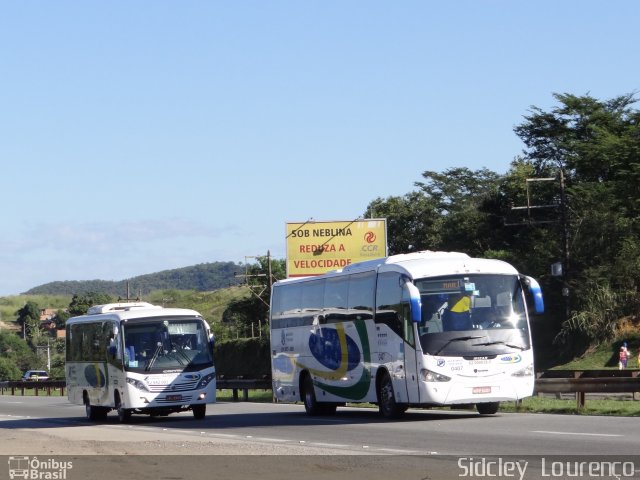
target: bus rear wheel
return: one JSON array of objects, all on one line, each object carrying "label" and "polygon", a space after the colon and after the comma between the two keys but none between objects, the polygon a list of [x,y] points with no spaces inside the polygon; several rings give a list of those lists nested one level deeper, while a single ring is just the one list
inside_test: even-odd
[{"label": "bus rear wheel", "polygon": [[89,400],[86,396],[84,401],[85,405],[85,415],[88,420],[94,421],[99,420],[103,420],[107,417],[108,409],[103,407],[92,406]]},{"label": "bus rear wheel", "polygon": [[193,415],[195,419],[201,419],[205,418],[206,414],[206,404],[198,404],[196,405],[192,405],[192,409]]},{"label": "bus rear wheel", "polygon": [[499,406],[500,402],[488,402],[486,403],[480,403],[476,404],[476,407],[480,415],[491,415],[497,413]]},{"label": "bus rear wheel", "polygon": [[389,374],[385,372],[381,378],[379,383],[378,394],[378,402],[380,414],[382,414],[385,418],[392,419],[400,417],[406,410],[403,405],[398,405],[395,400],[393,385]]}]

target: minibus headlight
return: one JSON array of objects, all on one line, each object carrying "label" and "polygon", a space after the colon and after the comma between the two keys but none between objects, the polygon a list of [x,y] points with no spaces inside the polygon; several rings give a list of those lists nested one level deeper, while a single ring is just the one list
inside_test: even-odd
[{"label": "minibus headlight", "polygon": [[140,390],[149,392],[149,390],[145,383],[139,380],[132,378],[127,378],[126,380],[128,384],[129,384]]},{"label": "minibus headlight", "polygon": [[431,382],[447,382],[451,380],[451,378],[447,376],[437,373],[427,369],[422,369],[420,373],[422,381]]},{"label": "minibus headlight", "polygon": [[533,365],[531,364],[527,366],[513,373],[512,372],[512,376],[517,377],[526,377],[533,376],[534,372]]},{"label": "minibus headlight", "polygon": [[205,388],[214,378],[215,380],[215,373],[210,373],[202,378],[198,384],[197,388],[199,389],[201,388]]}]

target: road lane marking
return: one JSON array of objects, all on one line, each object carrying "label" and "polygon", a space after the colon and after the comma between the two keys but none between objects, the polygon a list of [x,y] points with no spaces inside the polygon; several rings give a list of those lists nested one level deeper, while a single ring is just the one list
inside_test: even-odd
[{"label": "road lane marking", "polygon": [[310,445],[327,448],[352,448],[352,445],[344,444],[329,443],[323,442],[311,442]]},{"label": "road lane marking", "polygon": [[563,435],[586,436],[591,436],[614,437],[621,437],[624,435],[618,434],[604,434],[598,433],[576,432],[572,432],[550,431],[532,431],[532,433],[537,433],[557,435]]}]

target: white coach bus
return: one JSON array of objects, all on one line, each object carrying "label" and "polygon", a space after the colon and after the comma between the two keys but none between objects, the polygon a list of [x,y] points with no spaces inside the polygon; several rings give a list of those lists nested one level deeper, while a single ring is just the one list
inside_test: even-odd
[{"label": "white coach bus", "polygon": [[275,283],[272,290],[270,325],[271,333],[273,391],[277,401],[303,401],[308,415],[332,413],[347,402],[368,402],[378,404],[381,413],[390,419],[399,416],[409,407],[475,404],[479,414],[494,414],[502,401],[517,400],[532,395],[535,379],[529,313],[542,313],[544,308],[540,287],[533,278],[518,274],[514,267],[502,261],[472,258],[463,253],[423,251],[354,264],[341,270],[316,277],[283,280]]},{"label": "white coach bus", "polygon": [[206,416],[206,404],[216,402],[216,376],[213,358],[213,338],[208,324],[198,312],[192,310],[160,307],[143,302],[110,304],[91,307],[87,315],[70,318],[66,323],[66,358],[65,373],[69,400],[73,403],[85,405],[87,419],[104,419],[110,410],[116,410],[120,421],[127,422],[132,413],[148,414],[153,416],[191,410],[195,418],[200,419]]}]

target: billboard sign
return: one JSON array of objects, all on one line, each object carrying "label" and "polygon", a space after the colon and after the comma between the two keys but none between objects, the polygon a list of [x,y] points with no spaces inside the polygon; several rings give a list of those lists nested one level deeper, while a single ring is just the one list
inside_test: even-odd
[{"label": "billboard sign", "polygon": [[336,221],[320,222],[312,221],[286,224],[287,256],[287,277],[296,277],[320,275],[329,271],[343,268],[353,263],[380,258],[387,257],[386,219],[362,219],[351,221]]}]

